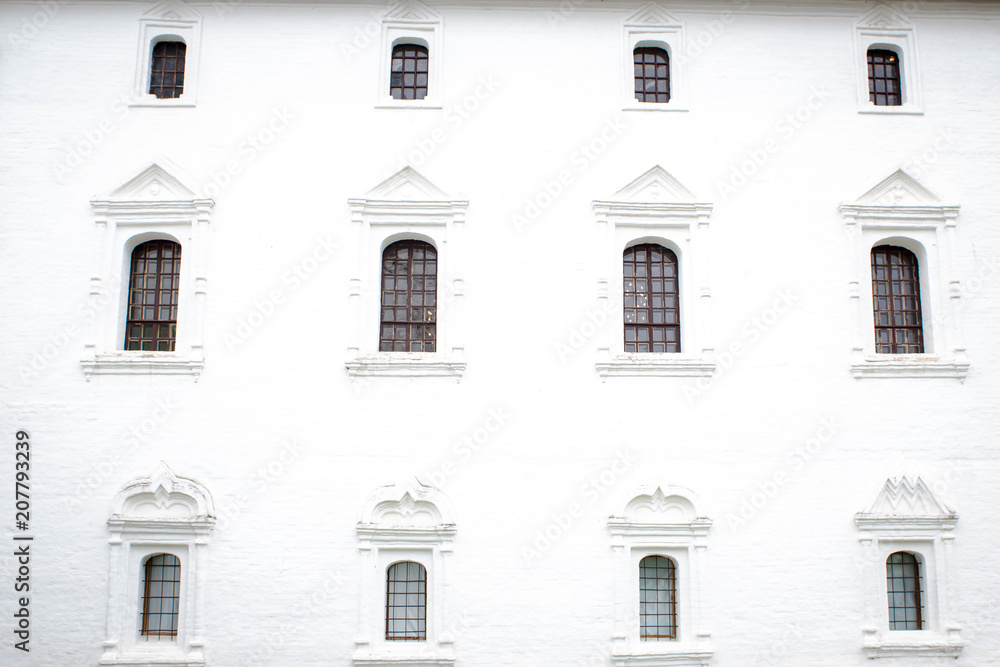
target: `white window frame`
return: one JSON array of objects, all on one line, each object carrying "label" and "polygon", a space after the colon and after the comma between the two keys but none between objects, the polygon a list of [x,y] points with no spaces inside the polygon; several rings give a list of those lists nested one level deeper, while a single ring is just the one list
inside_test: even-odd
[{"label": "white window frame", "polygon": [[[854,36],[859,113],[872,114],[914,114],[919,115],[923,113],[915,30],[914,26],[899,13],[884,5],[875,8],[854,25]],[[867,59],[868,50],[873,48],[894,51],[899,57],[902,94],[902,106],[876,106],[870,99]]]},{"label": "white window frame", "polygon": [[[109,570],[110,574],[107,620],[107,635],[99,665],[130,665],[138,667],[199,667],[205,664],[204,613],[206,557],[208,541],[215,522],[213,501],[207,490],[195,481],[177,476],[162,461],[151,476],[133,480],[116,495],[113,514],[108,523],[110,534]],[[181,573],[177,637],[147,640],[140,637],[143,564],[148,557],[160,553],[173,554],[180,560]]]},{"label": "white window frame", "polygon": [[[953,546],[957,514],[938,500],[923,478],[889,479],[866,510],[855,515],[855,523],[859,531],[865,607],[865,621],[863,629],[863,649],[869,659],[902,657],[957,658],[965,645],[960,634],[960,626],[951,618],[948,597],[948,563]],[[896,631],[889,629],[887,594],[886,559],[900,550],[917,555],[922,578],[921,599],[924,610],[922,630]]]},{"label": "white window frame", "polygon": [[[418,0],[403,0],[388,11],[381,21],[381,56],[379,60],[378,91],[376,97],[376,108],[441,109],[443,97],[442,86],[442,64],[443,22],[442,17]],[[400,44],[418,44],[428,48],[428,92],[423,100],[393,99],[390,91],[392,52],[393,48]]]},{"label": "white window frame", "polygon": [[[166,0],[154,6],[139,19],[140,26],[135,75],[130,107],[195,107],[197,97],[202,17],[196,10],[180,0]],[[184,82],[183,92],[179,98],[160,99],[149,92],[151,73],[153,47],[160,41],[180,41],[186,44]]]},{"label": "white window frame", "polygon": [[[451,198],[410,167],[405,167],[361,198],[349,200],[352,216],[353,245],[358,263],[353,268],[349,286],[353,327],[346,368],[351,378],[378,376],[417,377],[453,377],[459,382],[465,370],[464,346],[461,326],[464,295],[462,263],[462,238],[468,201]],[[434,246],[438,254],[436,351],[432,353],[379,352],[379,340],[381,317],[381,280],[382,252],[392,243],[406,239],[422,240]]]},{"label": "white window frame", "polygon": [[[597,254],[601,275],[598,280],[598,307],[609,315],[608,324],[597,333],[597,370],[602,379],[620,376],[708,377],[715,372],[714,349],[709,341],[711,314],[711,290],[709,286],[708,247],[708,226],[713,204],[696,202],[694,196],[661,166],[655,166],[619,191],[611,201],[593,201],[598,225]],[[679,353],[625,354],[624,348],[623,277],[623,253],[627,247],[645,242],[661,244],[675,252],[678,262],[681,349]]]},{"label": "white window frame", "polygon": [[[658,487],[646,486],[628,502],[622,515],[609,519],[614,565],[614,625],[612,641],[612,659],[615,667],[705,667],[714,653],[703,607],[707,538],[713,521],[697,515],[693,493],[681,487]],[[675,560],[678,597],[677,638],[672,640],[642,640],[640,636],[639,613],[639,563],[645,556],[660,555]]]},{"label": "white window frame", "polygon": [[[438,489],[414,482],[410,484],[381,487],[366,502],[356,528],[362,561],[360,588],[359,628],[352,663],[360,667],[450,667],[455,664],[453,623],[446,591],[450,590],[450,563],[456,529],[450,504]],[[401,561],[414,561],[424,566],[427,578],[426,640],[397,641],[385,639],[386,581],[388,566]]]},{"label": "white window frame", "polygon": [[[965,379],[969,368],[961,331],[961,283],[953,276],[951,256],[960,205],[942,204],[934,194],[902,170],[898,170],[865,193],[857,202],[839,206],[853,250],[855,280],[850,281],[848,293],[856,314],[853,330],[851,374],[856,378],[879,377],[939,377]],[[919,264],[922,321],[925,353],[919,354],[876,354],[872,295],[871,250],[878,245],[893,245],[904,247],[914,253]]]},{"label": "white window frame", "polygon": [[[115,189],[105,198],[91,201],[96,223],[95,266],[90,283],[88,311],[93,315],[87,328],[84,357],[81,363],[87,381],[95,375],[189,375],[197,379],[204,366],[203,343],[207,281],[204,276],[205,248],[213,200],[198,197],[190,180],[179,168],[163,158],[159,159]],[[158,239],[178,242],[182,248],[178,298],[177,339],[174,352],[124,351],[132,251],[141,243]]]},{"label": "white window frame", "polygon": [[[632,111],[688,111],[685,47],[685,31],[683,23],[655,4],[648,4],[623,21],[623,44],[622,67],[623,76],[622,109]],[[640,46],[649,46],[661,48],[667,52],[669,60],[670,100],[665,103],[649,103],[636,101],[634,86],[634,49]]]}]

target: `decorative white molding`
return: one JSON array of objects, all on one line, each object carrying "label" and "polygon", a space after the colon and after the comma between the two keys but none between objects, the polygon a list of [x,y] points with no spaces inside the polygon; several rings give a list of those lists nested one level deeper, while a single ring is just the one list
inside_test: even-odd
[{"label": "decorative white molding", "polygon": [[[623,21],[622,84],[622,110],[657,111],[688,111],[685,45],[684,24],[658,4],[648,3]],[[635,100],[633,49],[643,46],[659,47],[668,53],[669,66],[670,100],[665,103],[648,103]]]},{"label": "decorative white molding", "polygon": [[[615,557],[614,602],[614,629],[612,643],[612,659],[616,667],[647,666],[702,667],[708,664],[713,652],[710,633],[706,624],[708,618],[702,607],[705,560],[708,533],[712,525],[711,519],[698,516],[692,492],[681,487],[645,486],[628,502],[621,516],[609,518],[608,525],[612,538],[611,546]],[[639,561],[649,555],[659,555],[671,558],[676,564],[678,604],[677,640],[642,641],[639,636],[638,609]]]},{"label": "decorative white molding", "polygon": [[[96,375],[187,375],[197,380],[203,369],[204,314],[207,286],[204,270],[206,258],[205,242],[214,200],[197,196],[197,187],[181,169],[165,158],[161,157],[117,186],[106,196],[91,200],[97,231],[88,307],[93,316],[85,336],[85,353],[80,365],[87,380]],[[175,352],[123,351],[132,250],[140,243],[154,239],[170,239],[182,245],[176,348]]]},{"label": "decorative white molding", "polygon": [[[601,378],[636,376],[682,377],[710,377],[715,371],[714,349],[708,339],[711,326],[711,299],[708,236],[708,226],[713,204],[697,201],[694,195],[666,170],[656,165],[618,191],[611,200],[592,202],[598,225],[596,256],[601,270],[597,292],[600,310],[609,314],[607,325],[601,329],[596,337],[598,343],[596,369]],[[627,247],[642,242],[660,243],[677,254],[678,263],[681,333],[681,352],[657,354],[625,354],[623,337],[624,325],[622,285],[622,255]]]},{"label": "decorative white molding", "polygon": [[[402,0],[391,7],[383,18],[381,28],[381,57],[379,61],[380,73],[376,78],[379,87],[376,96],[376,108],[423,109],[442,109],[442,68],[443,22],[442,17],[419,0]],[[421,100],[398,100],[392,98],[390,88],[392,49],[398,44],[420,44],[428,48],[428,88],[426,97]]]},{"label": "decorative white molding", "polygon": [[[907,19],[886,4],[880,3],[854,25],[855,65],[859,113],[882,114],[923,114],[915,28]],[[870,100],[867,66],[867,53],[870,48],[884,48],[896,52],[900,60],[900,80],[904,104],[898,106],[876,106]]]},{"label": "decorative white molding", "polygon": [[[357,527],[362,564],[359,628],[352,664],[373,667],[449,666],[455,663],[453,625],[447,592],[450,588],[450,562],[456,530],[451,502],[437,489],[413,480],[408,484],[381,487],[372,494],[363,507]],[[387,569],[392,564],[403,560],[421,563],[427,574],[426,641],[391,641],[385,639],[385,585]]]},{"label": "decorative white molding", "polygon": [[[411,167],[407,166],[375,187],[363,197],[349,199],[353,225],[353,242],[358,260],[349,283],[353,317],[353,336],[345,366],[350,378],[383,376],[404,377],[453,377],[459,382],[466,369],[462,324],[464,293],[462,239],[468,201],[451,197]],[[438,256],[437,331],[437,351],[432,353],[379,352],[378,347],[381,312],[381,260],[384,249],[391,243],[403,239],[415,239],[428,242],[436,248]]]},{"label": "decorative white molding", "polygon": [[[138,48],[131,103],[132,107],[195,107],[198,87],[202,15],[182,0],[164,0],[151,8],[140,19]],[[183,93],[178,98],[160,99],[149,93],[153,46],[160,41],[182,41],[186,45]]]},{"label": "decorative white molding", "polygon": [[[155,665],[159,667],[192,667],[206,664],[204,653],[204,586],[207,544],[215,523],[213,499],[207,489],[193,480],[178,476],[161,461],[152,474],[127,483],[115,496],[112,515],[108,522],[110,535],[109,568],[110,575],[106,640],[102,643],[104,651],[99,661],[100,665]],[[170,640],[144,641],[139,637],[139,627],[142,569],[145,559],[157,553],[171,553],[181,561],[180,601],[177,637]]]},{"label": "decorative white molding", "polygon": [[[872,186],[854,202],[842,204],[839,209],[845,220],[845,231],[853,246],[854,278],[848,285],[848,296],[854,304],[856,317],[852,332],[852,359],[850,371],[854,378],[965,378],[970,365],[966,358],[961,326],[961,283],[952,275],[954,237],[960,205],[944,203],[926,187],[900,168]],[[871,264],[870,254],[873,247],[882,244],[906,247],[918,258],[924,345],[925,354],[901,355],[875,354]]]},{"label": "decorative white molding", "polygon": [[[949,507],[938,499],[923,478],[888,479],[865,510],[854,515],[863,555],[860,561],[863,571],[865,610],[865,624],[862,630],[862,648],[869,659],[893,657],[958,657],[965,644],[960,635],[960,626],[952,620],[950,615],[947,561],[952,548],[958,515]],[[917,558],[922,583],[921,600],[923,607],[924,630],[891,631],[888,622],[886,578],[886,558],[899,550],[911,553]]]}]

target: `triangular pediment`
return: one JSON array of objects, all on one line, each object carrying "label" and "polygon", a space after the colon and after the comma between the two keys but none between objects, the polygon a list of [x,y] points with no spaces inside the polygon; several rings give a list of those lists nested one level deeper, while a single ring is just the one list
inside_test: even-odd
[{"label": "triangular pediment", "polygon": [[892,206],[923,206],[939,204],[940,200],[930,191],[907,173],[900,169],[883,180],[859,198],[856,204],[865,205]]},{"label": "triangular pediment", "polygon": [[680,25],[680,21],[675,17],[670,14],[661,6],[654,3],[650,3],[645,5],[626,19],[625,24],[631,26],[676,26]]},{"label": "triangular pediment", "polygon": [[884,486],[864,514],[878,516],[919,517],[948,517],[954,515],[953,511],[937,499],[929,487],[922,478],[918,477],[912,479],[905,476],[899,479],[891,478],[887,480]]},{"label": "triangular pediment", "polygon": [[178,0],[164,0],[163,2],[159,2],[143,14],[142,18],[147,19],[160,19],[182,21],[196,21],[202,18],[200,13],[185,3]]},{"label": "triangular pediment", "polygon": [[404,201],[446,201],[452,198],[424,177],[411,167],[407,166],[375,187],[364,196],[369,200]]},{"label": "triangular pediment", "polygon": [[399,2],[390,9],[385,18],[389,20],[416,22],[432,22],[440,20],[440,16],[423,3],[418,0],[404,0],[403,2]]},{"label": "triangular pediment", "polygon": [[614,200],[620,202],[649,203],[686,203],[695,201],[694,195],[675,178],[658,164],[625,186],[614,195]]},{"label": "triangular pediment", "polygon": [[171,171],[157,163],[153,163],[113,190],[109,197],[112,200],[147,201],[165,201],[194,200],[197,196],[192,186],[176,170]]},{"label": "triangular pediment", "polygon": [[862,26],[883,29],[890,28],[909,27],[912,25],[903,15],[886,5],[880,3],[867,14],[858,21],[857,25]]}]

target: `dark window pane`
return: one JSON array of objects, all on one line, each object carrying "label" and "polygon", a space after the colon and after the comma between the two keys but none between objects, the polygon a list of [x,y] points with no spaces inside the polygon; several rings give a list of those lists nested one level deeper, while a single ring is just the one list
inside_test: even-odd
[{"label": "dark window pane", "polygon": [[391,244],[383,253],[382,293],[383,306],[399,306],[382,308],[381,331],[379,350],[385,351],[434,352],[433,341],[436,334],[436,251],[432,245],[420,241],[408,240]]},{"label": "dark window pane", "polygon": [[[922,329],[922,320],[920,308],[919,275],[917,259],[913,253],[904,248],[892,246],[879,246],[871,249],[873,309],[875,328],[876,352],[882,354],[910,354],[923,352]],[[884,268],[887,264],[892,267],[891,275],[887,276]]]},{"label": "dark window pane", "polygon": [[[627,249],[623,256],[624,291],[625,353],[641,353],[650,351],[649,346],[641,343],[649,341],[668,341],[664,344],[654,346],[653,352],[680,352],[678,287],[676,279],[648,278],[644,276],[676,275],[677,256],[670,250],[655,244],[641,244]],[[642,276],[634,279],[628,276]]]},{"label": "dark window pane", "polygon": [[149,93],[160,99],[166,99],[179,98],[183,92],[186,46],[183,42],[171,42],[161,41],[153,46]]},{"label": "dark window pane", "polygon": [[913,553],[898,552],[890,555],[886,562],[888,603],[888,611],[890,630],[923,630],[922,615],[920,565]]},{"label": "dark window pane", "polygon": [[669,101],[670,96],[669,75],[669,56],[665,50],[657,47],[639,47],[634,50],[635,98],[640,102],[664,103]]},{"label": "dark window pane", "polygon": [[393,99],[425,99],[427,92],[428,53],[428,49],[424,46],[412,44],[400,44],[393,47],[390,84],[390,93]]},{"label": "dark window pane", "polygon": [[[173,242],[160,240],[144,243],[136,247],[132,254],[129,292],[128,319],[126,323],[126,337],[124,346],[125,350],[143,350],[174,351],[176,343],[176,307],[178,296],[181,246]],[[155,257],[174,257],[172,260],[156,261]]]},{"label": "dark window pane", "polygon": [[895,52],[881,49],[871,49],[867,52],[870,99],[876,106],[898,106],[902,105],[899,62],[899,57]]}]

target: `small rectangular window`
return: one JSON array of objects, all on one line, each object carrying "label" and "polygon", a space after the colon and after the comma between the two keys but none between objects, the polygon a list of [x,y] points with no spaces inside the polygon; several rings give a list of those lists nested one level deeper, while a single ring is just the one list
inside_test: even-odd
[{"label": "small rectangular window", "polygon": [[145,563],[144,570],[141,629],[140,634],[145,637],[173,637],[177,636],[180,589],[180,560],[173,554],[158,554],[148,558]]},{"label": "small rectangular window", "polygon": [[183,94],[185,69],[186,43],[174,41],[160,41],[153,47],[149,93],[160,99],[169,99],[178,98]]},{"label": "small rectangular window", "polygon": [[398,44],[392,49],[390,92],[393,99],[411,100],[409,99],[423,100],[428,94],[429,63],[427,47],[415,44]]},{"label": "small rectangular window", "polygon": [[902,94],[900,77],[899,56],[893,51],[882,49],[869,49],[867,53],[869,89],[870,101],[877,106],[902,106]]},{"label": "small rectangular window", "polygon": [[181,253],[181,245],[170,241],[150,241],[137,246],[132,253],[125,346],[125,350],[158,351],[175,351]]}]

